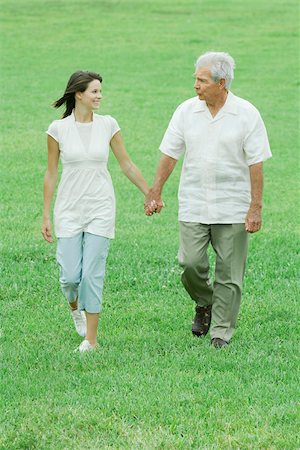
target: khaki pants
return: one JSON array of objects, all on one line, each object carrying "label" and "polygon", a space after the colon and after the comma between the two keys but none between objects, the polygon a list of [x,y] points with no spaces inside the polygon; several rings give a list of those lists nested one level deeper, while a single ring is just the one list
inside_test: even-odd
[{"label": "khaki pants", "polygon": [[[212,323],[210,331],[211,338],[217,337],[229,342],[234,332],[241,301],[242,285],[245,269],[248,245],[248,234],[245,230],[245,224],[222,224],[206,225],[198,223],[180,222],[180,246],[178,254],[178,260],[183,269],[181,280],[190,297],[200,306],[212,305]],[[212,286],[209,277],[209,265],[207,251],[210,242],[216,254],[215,280]]]}]

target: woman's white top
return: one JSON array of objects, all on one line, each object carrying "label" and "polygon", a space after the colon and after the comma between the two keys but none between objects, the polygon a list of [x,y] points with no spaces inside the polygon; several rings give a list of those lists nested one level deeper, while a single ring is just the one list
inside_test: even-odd
[{"label": "woman's white top", "polygon": [[107,168],[111,138],[121,129],[116,120],[110,116],[104,116],[93,114],[93,121],[89,123],[80,123],[75,121],[74,111],[70,116],[60,120],[56,120],[51,123],[46,133],[55,139],[59,145],[62,173],[58,188],[54,211],[54,219],[55,233],[57,237],[72,237],[82,232],[87,232],[109,238],[114,238],[115,222],[115,196],[111,178]]}]

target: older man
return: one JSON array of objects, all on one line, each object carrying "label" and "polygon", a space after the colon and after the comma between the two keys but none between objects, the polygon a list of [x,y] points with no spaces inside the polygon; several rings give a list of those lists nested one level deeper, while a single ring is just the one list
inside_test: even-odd
[{"label": "older man", "polygon": [[[248,233],[254,233],[260,230],[262,221],[263,161],[272,156],[265,127],[259,112],[251,103],[236,96],[229,90],[234,74],[234,59],[224,52],[209,52],[200,56],[196,62],[195,81],[194,86],[197,96],[182,103],[175,111],[159,148],[163,154],[159,163],[153,186],[146,199],[145,210],[147,215],[160,211],[163,206],[161,195],[164,184],[173,170],[178,159],[184,154],[184,158],[178,194],[179,202],[180,246],[178,255],[179,263],[183,269],[181,280],[190,297],[196,302],[196,312],[192,326],[192,333],[197,336],[207,335],[210,327],[211,343],[216,348],[227,346],[234,333],[241,300],[242,285],[247,255]],[[216,254],[215,279],[212,285],[209,278],[209,265],[207,251],[210,242]]]}]

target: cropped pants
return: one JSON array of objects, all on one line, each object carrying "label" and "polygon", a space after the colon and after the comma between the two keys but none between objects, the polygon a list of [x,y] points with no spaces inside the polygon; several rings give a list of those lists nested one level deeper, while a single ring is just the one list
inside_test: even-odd
[{"label": "cropped pants", "polygon": [[58,264],[60,268],[60,282],[61,288],[67,300],[71,303],[78,299],[80,310],[84,310],[90,313],[97,313],[101,312],[102,302],[102,294],[104,281],[106,261],[109,247],[109,239],[105,237],[95,235],[85,232],[74,237],[68,238],[58,238],[56,255]]},{"label": "cropped pants", "polygon": [[[241,301],[242,286],[247,256],[248,244],[248,234],[243,223],[237,224],[221,224],[207,225],[199,223],[180,222],[180,246],[178,256],[179,263],[183,268],[181,280],[190,297],[200,306],[212,305],[212,323],[210,331],[211,338],[217,337],[229,342],[234,332],[236,324]],[[210,242],[216,254],[216,261],[214,283],[212,284],[209,278],[209,264],[207,251]]]}]

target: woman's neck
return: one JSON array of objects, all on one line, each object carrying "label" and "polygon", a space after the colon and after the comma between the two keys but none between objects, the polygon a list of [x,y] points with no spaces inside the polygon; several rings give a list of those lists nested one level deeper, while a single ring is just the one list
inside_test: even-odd
[{"label": "woman's neck", "polygon": [[93,112],[86,110],[83,109],[79,107],[75,106],[74,113],[76,123],[77,122],[84,123],[88,123],[93,121]]}]

